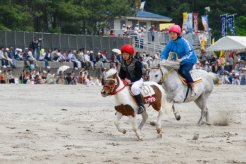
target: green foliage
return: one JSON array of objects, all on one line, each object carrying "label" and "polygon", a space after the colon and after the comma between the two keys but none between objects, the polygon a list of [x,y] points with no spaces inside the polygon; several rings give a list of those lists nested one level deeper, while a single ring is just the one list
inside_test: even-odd
[{"label": "green foliage", "polygon": [[119,16],[132,14],[132,11],[129,9],[134,5],[127,0],[4,0],[0,0],[0,29],[5,30],[35,31],[52,32],[70,33],[74,34],[81,33],[95,34],[100,23],[101,28],[108,26],[108,22],[113,18]]},{"label": "green foliage", "polygon": [[[0,30],[39,31],[61,33],[70,33],[75,34],[80,33],[95,34],[98,28],[105,28],[109,27],[109,23],[114,17],[130,15],[133,15],[135,6],[140,4],[140,0],[0,0]],[[186,0],[146,0],[145,10],[173,18],[173,22],[182,26],[182,13],[186,11],[189,12],[198,12],[200,16],[205,14],[205,7],[210,6],[211,10],[208,14],[209,20],[209,25],[212,30],[213,34],[216,38],[220,38],[220,31],[221,27],[220,22],[220,15],[227,13],[232,14],[236,13],[236,31],[238,35],[246,35],[246,29],[245,25],[246,20],[245,15],[246,1],[244,0]],[[199,28],[203,29],[200,18]]]},{"label": "green foliage", "polygon": [[237,35],[242,36],[246,36],[246,16],[241,16],[237,18],[236,23],[236,27]]}]

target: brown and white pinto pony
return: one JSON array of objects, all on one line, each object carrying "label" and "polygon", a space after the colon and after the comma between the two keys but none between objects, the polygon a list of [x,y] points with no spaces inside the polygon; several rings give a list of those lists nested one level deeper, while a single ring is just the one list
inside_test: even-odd
[{"label": "brown and white pinto pony", "polygon": [[[119,132],[123,133],[123,134],[127,133],[125,129],[121,129],[119,125],[119,120],[123,117],[121,116],[126,116],[130,118],[132,125],[133,130],[137,136],[138,140],[142,140],[142,137],[140,133],[148,117],[146,110],[142,113],[142,120],[138,127],[137,126],[137,120],[136,118],[138,106],[133,96],[131,95],[130,90],[130,86],[123,82],[118,75],[117,71],[114,69],[110,69],[110,70],[106,72],[106,81],[101,92],[102,96],[104,97],[112,95],[115,97],[115,101],[116,119],[114,123]],[[148,95],[147,97],[143,95],[145,101],[149,106],[151,105],[158,113],[157,121],[156,124],[156,128],[158,135],[159,138],[163,137],[162,136],[161,121],[161,117],[162,117],[166,102],[166,97],[164,89],[158,84],[154,82],[144,82],[143,88],[142,89],[142,93],[145,93],[145,95],[152,90],[153,95]]]}]

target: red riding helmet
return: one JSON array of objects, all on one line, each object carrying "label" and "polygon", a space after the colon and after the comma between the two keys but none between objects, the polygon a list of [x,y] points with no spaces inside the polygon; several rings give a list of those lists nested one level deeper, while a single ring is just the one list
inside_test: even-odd
[{"label": "red riding helmet", "polygon": [[172,32],[174,32],[178,34],[179,36],[181,33],[181,29],[179,25],[172,25],[169,29],[169,33]]},{"label": "red riding helmet", "polygon": [[122,46],[121,49],[121,53],[125,52],[131,55],[134,55],[134,50],[133,46],[129,44],[126,44]]}]

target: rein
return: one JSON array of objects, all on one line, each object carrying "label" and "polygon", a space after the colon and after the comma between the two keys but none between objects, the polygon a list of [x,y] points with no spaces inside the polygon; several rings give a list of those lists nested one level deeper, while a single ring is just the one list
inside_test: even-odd
[{"label": "rein", "polygon": [[126,86],[125,84],[122,88],[117,91],[116,90],[117,88],[119,87],[116,88],[115,91],[112,92],[111,95],[114,95],[118,93],[123,90]]},{"label": "rein", "polygon": [[162,69],[160,67],[160,69],[162,76],[162,77],[159,83],[162,84],[167,77],[174,71],[174,68],[170,69],[164,76]]},{"label": "rein", "polygon": [[109,87],[111,92],[110,91],[110,95],[114,95],[118,93],[124,89],[127,85],[124,84],[124,86],[118,90],[117,90],[119,86],[119,80],[117,76],[117,79],[111,78],[110,78],[106,80],[110,80],[114,81],[114,86],[112,87],[109,85],[104,85],[105,87]]}]

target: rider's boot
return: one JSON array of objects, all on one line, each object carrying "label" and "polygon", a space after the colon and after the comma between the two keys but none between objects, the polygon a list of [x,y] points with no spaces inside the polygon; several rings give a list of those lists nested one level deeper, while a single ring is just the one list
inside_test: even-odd
[{"label": "rider's boot", "polygon": [[137,102],[138,108],[138,112],[136,113],[140,114],[143,113],[145,109],[144,105],[144,101],[142,95],[140,94],[138,95],[136,95],[134,96]]},{"label": "rider's boot", "polygon": [[193,83],[191,85],[192,90],[191,95],[193,98],[196,94],[197,96],[198,91],[198,87]]}]

